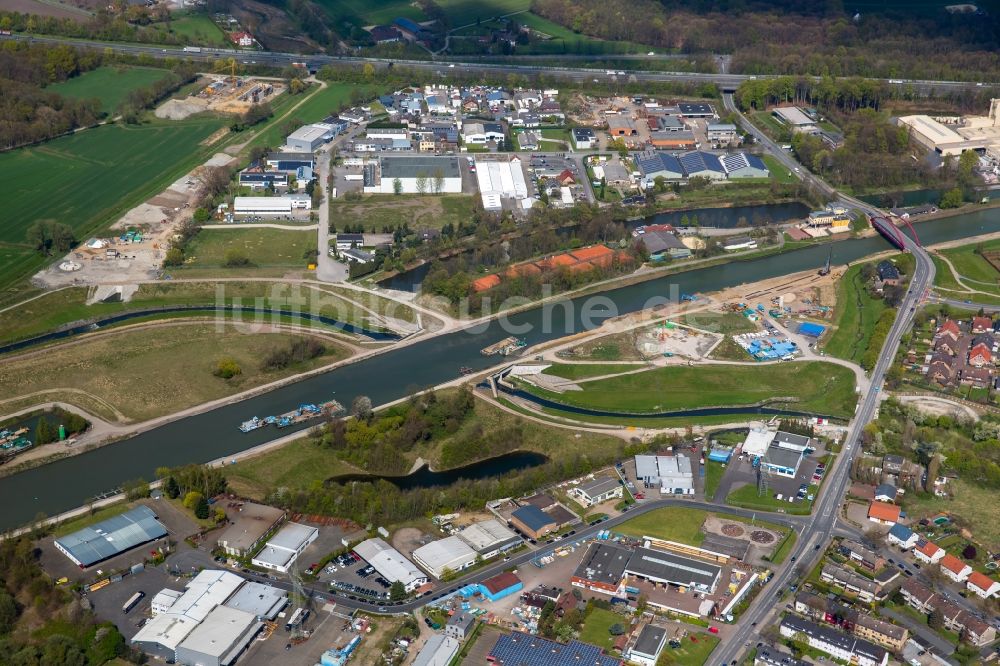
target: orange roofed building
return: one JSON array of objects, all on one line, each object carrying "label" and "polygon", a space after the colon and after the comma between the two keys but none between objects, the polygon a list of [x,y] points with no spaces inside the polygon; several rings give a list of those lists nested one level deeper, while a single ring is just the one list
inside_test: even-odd
[{"label": "orange roofed building", "polygon": [[500,280],[499,276],[495,274],[491,274],[477,279],[472,283],[472,288],[476,293],[487,290],[497,286],[500,284]]},{"label": "orange roofed building", "polygon": [[899,506],[875,501],[871,501],[868,511],[868,520],[881,524],[890,525],[897,523],[901,515],[901,510]]},{"label": "orange roofed building", "polygon": [[586,248],[575,250],[570,253],[576,260],[582,262],[587,261],[597,266],[606,267],[610,267],[614,255],[614,251],[603,245],[597,245]]}]

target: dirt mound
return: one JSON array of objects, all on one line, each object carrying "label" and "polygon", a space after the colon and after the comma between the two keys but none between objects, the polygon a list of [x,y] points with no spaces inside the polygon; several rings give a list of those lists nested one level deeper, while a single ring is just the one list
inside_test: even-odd
[{"label": "dirt mound", "polygon": [[732,523],[727,523],[722,526],[721,529],[722,534],[729,537],[738,538],[744,536],[745,530],[742,526]]},{"label": "dirt mound", "polygon": [[750,535],[751,541],[758,544],[772,544],[775,540],[775,536],[770,532],[762,530],[755,530]]}]

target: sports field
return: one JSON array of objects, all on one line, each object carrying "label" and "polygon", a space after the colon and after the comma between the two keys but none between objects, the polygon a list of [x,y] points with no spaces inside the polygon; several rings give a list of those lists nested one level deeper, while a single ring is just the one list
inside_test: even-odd
[{"label": "sports field", "polygon": [[131,91],[149,86],[168,75],[168,70],[143,67],[127,67],[103,66],[73,78],[48,86],[47,90],[66,97],[79,98],[96,98],[100,100],[102,111],[111,115],[127,97]]},{"label": "sports field", "polygon": [[0,154],[0,177],[5,182],[3,206],[0,210],[0,242],[24,243],[26,229],[36,220],[50,219],[69,224],[83,237],[99,224],[137,203],[143,196],[157,191],[200,161],[204,157],[198,145],[222,125],[222,121],[215,118],[200,118],[185,121],[153,122],[140,126],[109,125],[48,142],[39,146]]}]

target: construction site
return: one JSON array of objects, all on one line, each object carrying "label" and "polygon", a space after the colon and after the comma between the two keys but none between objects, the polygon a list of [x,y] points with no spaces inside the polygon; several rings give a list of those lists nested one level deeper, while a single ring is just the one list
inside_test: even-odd
[{"label": "construction site", "polygon": [[195,114],[208,111],[237,115],[242,115],[257,105],[271,101],[286,90],[284,83],[281,79],[240,76],[236,74],[236,65],[232,62],[229,74],[206,74],[198,82],[197,91],[184,99],[170,99],[156,109],[155,116],[166,119],[180,120]]}]

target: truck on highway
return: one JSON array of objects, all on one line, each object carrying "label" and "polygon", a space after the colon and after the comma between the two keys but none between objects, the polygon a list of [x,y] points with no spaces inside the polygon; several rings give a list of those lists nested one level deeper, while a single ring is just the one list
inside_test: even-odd
[{"label": "truck on highway", "polygon": [[199,53],[203,50],[202,49],[201,47],[190,46],[186,46],[182,48],[184,52],[195,53]]}]

